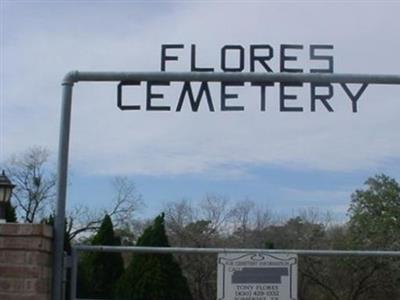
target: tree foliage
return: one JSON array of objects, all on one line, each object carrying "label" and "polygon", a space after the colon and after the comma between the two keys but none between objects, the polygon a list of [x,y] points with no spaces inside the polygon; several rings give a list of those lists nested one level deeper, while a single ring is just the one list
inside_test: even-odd
[{"label": "tree foliage", "polygon": [[[399,211],[399,185],[396,180],[384,175],[378,175],[367,180],[365,187],[352,194],[348,222],[333,223],[330,214],[323,215],[316,210],[306,210],[291,218],[276,221],[267,210],[262,210],[246,199],[231,206],[227,205],[220,209],[220,215],[215,210],[210,216],[225,215],[227,221],[212,231],[210,224],[214,223],[201,212],[203,206],[194,207],[185,202],[175,203],[168,209],[169,232],[173,245],[184,246],[225,247],[295,249],[327,249],[344,250],[369,249],[373,250],[382,249],[399,250],[400,232],[398,225]],[[299,267],[298,295],[300,300],[367,300],[400,299],[400,260],[395,258],[353,257],[319,257],[299,256]],[[194,299],[199,300],[209,299],[215,295],[215,258],[209,260],[206,255],[198,259],[194,256],[178,257],[189,282]],[[228,213],[224,210],[229,206]]]},{"label": "tree foliage", "polygon": [[[65,220],[65,224],[64,239],[64,250],[69,256],[71,253],[71,239],[67,230],[66,229],[68,226],[68,222],[69,221]],[[54,226],[54,215],[52,214],[47,217],[48,218],[43,218],[41,221],[41,223],[46,224],[52,226]]]},{"label": "tree foliage", "polygon": [[[280,249],[400,250],[400,185],[394,178],[381,174],[368,179],[363,187],[353,192],[348,213],[348,220],[332,225],[331,221],[312,209],[287,218],[278,218],[267,209],[256,205],[247,199],[232,204],[227,197],[208,195],[197,205],[187,200],[172,202],[165,208],[166,216],[160,215],[152,223],[148,220],[133,220],[133,214],[141,204],[141,199],[132,181],[125,177],[114,178],[114,198],[110,207],[93,209],[85,206],[75,207],[67,212],[65,244],[69,252],[69,242],[83,236],[93,244],[115,245],[119,243],[114,234],[112,220],[119,235],[123,236],[125,245],[152,246],[164,246],[195,247],[270,248]],[[299,256],[299,300],[365,300],[400,299],[400,260],[395,258],[361,257],[315,257]],[[165,255],[141,254],[133,256],[117,285],[117,299],[130,300],[186,299],[207,300],[216,296],[216,260],[214,255]],[[16,206],[18,219],[24,222],[33,222],[54,212],[50,203],[54,198],[54,177],[48,163],[50,152],[41,148],[32,148],[24,153],[13,157],[6,168],[12,181],[17,185],[12,203]],[[106,254],[91,253],[84,254],[79,270],[79,296],[113,298],[114,282],[122,272],[122,258],[118,258],[112,263]],[[14,208],[10,204],[7,211],[7,221],[16,221]],[[103,271],[117,266],[119,272]],[[95,236],[88,238],[88,233],[96,232]],[[105,285],[107,292],[100,287]],[[102,217],[108,213],[107,220]]]},{"label": "tree foliage", "polygon": [[12,202],[6,202],[5,205],[5,216],[6,222],[13,223],[17,222],[17,218],[15,208],[11,203]]},{"label": "tree foliage", "polygon": [[[123,273],[123,261],[120,253],[98,252],[92,252],[83,256],[82,261],[80,265],[79,280],[78,296],[82,298],[103,299],[110,299],[114,296],[115,286],[117,281]],[[120,241],[114,234],[114,228],[110,216],[106,215],[104,218],[98,231],[92,240],[91,245],[106,245],[115,246],[120,245]]]},{"label": "tree foliage", "polygon": [[[138,254],[133,257],[125,273],[119,283],[117,291],[117,299],[132,300],[168,300],[172,299],[179,300],[191,300],[192,298],[185,278],[182,274],[180,267],[171,254],[164,254],[160,255],[154,254]],[[137,246],[148,246],[169,247],[169,245],[165,230],[164,219],[164,214],[160,214],[154,221],[153,225],[149,226],[140,237],[137,242]]]},{"label": "tree foliage", "polygon": [[366,188],[358,190],[352,194],[351,203],[349,210],[350,222],[350,229],[354,240],[357,246],[366,249],[400,249],[400,184],[394,179],[382,174],[368,179],[365,183]]}]

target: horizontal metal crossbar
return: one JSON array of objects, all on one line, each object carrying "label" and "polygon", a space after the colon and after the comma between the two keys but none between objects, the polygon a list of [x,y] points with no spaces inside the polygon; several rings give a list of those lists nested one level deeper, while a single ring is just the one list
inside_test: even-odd
[{"label": "horizontal metal crossbar", "polygon": [[204,248],[172,247],[157,247],[109,246],[82,245],[78,245],[73,247],[76,251],[109,252],[120,252],[143,253],[157,253],[161,254],[170,253],[201,254],[235,253],[253,253],[276,254],[280,253],[293,254],[312,256],[400,256],[400,251],[384,251],[376,250],[372,251],[368,250],[367,251],[361,250],[316,250],[294,249],[255,249],[233,248]]},{"label": "horizontal metal crossbar", "polygon": [[296,83],[302,82],[307,83],[343,83],[388,84],[400,84],[400,75],[370,74],[348,74],[326,73],[264,73],[242,72],[89,72],[73,71],[66,74],[62,84],[73,84],[80,81],[165,81],[189,81],[228,82],[273,82]]},{"label": "horizontal metal crossbar", "polygon": [[[71,297],[75,300],[81,300],[76,298],[77,288],[77,276],[78,270],[79,252],[83,252],[87,251],[94,252],[127,252],[145,254],[164,254],[168,253],[183,254],[208,254],[231,253],[252,253],[275,254],[293,254],[311,256],[363,256],[400,257],[400,251],[382,251],[378,250],[372,251],[350,250],[314,250],[292,249],[255,249],[233,248],[201,248],[179,247],[152,247],[130,246],[116,246],[94,245],[76,245],[72,247],[72,265],[71,288]],[[92,299],[84,299],[88,300]]]}]

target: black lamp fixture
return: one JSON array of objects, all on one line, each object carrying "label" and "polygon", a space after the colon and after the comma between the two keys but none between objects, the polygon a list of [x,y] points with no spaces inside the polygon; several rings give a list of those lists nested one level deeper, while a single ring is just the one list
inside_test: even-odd
[{"label": "black lamp fixture", "polygon": [[5,171],[3,170],[0,176],[0,222],[5,222],[6,216],[6,203],[10,201],[11,196],[13,188],[15,187],[10,180],[5,174]]}]

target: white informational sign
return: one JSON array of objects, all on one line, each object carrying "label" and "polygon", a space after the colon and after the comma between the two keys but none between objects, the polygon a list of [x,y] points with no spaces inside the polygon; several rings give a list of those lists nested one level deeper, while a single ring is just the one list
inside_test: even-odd
[{"label": "white informational sign", "polygon": [[224,253],[218,255],[218,272],[217,285],[218,300],[297,300],[297,272],[298,260],[297,255],[287,254],[268,254]]}]

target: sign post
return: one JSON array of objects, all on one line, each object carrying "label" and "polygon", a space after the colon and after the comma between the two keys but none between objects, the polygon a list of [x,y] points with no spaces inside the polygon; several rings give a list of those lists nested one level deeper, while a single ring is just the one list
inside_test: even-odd
[{"label": "sign post", "polygon": [[298,260],[297,255],[289,254],[274,254],[250,253],[246,254],[240,253],[225,253],[218,256],[218,287],[217,285],[218,300],[297,300],[297,270]]}]

